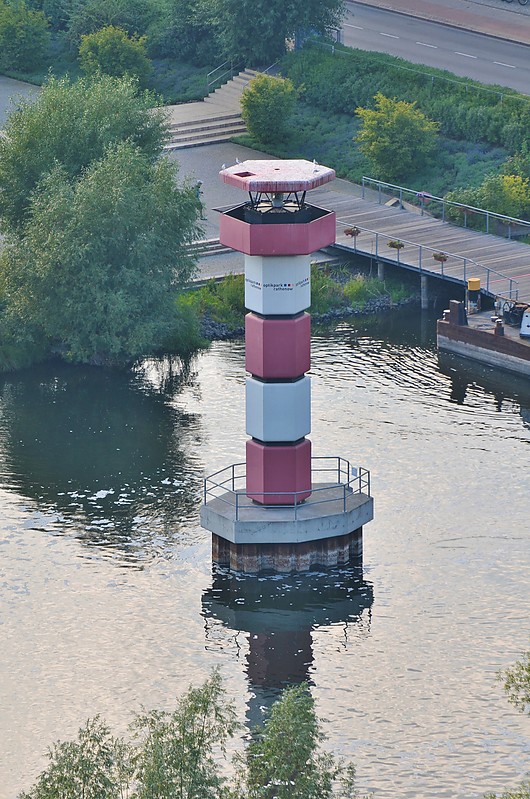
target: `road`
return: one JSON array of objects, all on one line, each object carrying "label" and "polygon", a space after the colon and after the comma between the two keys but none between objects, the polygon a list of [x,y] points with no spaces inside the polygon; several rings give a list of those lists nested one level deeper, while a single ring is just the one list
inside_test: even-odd
[{"label": "road", "polygon": [[467,77],[485,83],[509,87],[525,94],[530,93],[530,47],[450,27],[439,23],[422,20],[385,10],[356,4],[350,2],[343,27],[345,45],[365,50],[371,50],[401,57],[413,62],[448,70],[462,77]]}]

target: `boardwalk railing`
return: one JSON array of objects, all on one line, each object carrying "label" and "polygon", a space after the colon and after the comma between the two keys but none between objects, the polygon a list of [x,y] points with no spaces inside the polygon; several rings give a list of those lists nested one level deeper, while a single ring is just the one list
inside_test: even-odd
[{"label": "boardwalk railing", "polygon": [[484,232],[502,236],[511,240],[513,234],[530,236],[530,221],[492,212],[488,210],[444,199],[423,191],[418,192],[415,190],[368,177],[362,176],[362,198],[365,199],[365,192],[367,188],[377,192],[378,201],[381,205],[389,195],[398,198],[401,204],[405,200],[421,208],[421,215],[424,215],[427,208],[430,215],[466,228],[480,229],[476,223],[480,221],[480,227]]},{"label": "boardwalk railing", "polygon": [[[471,277],[480,277],[482,289],[493,296],[502,296],[514,300],[518,300],[518,281],[473,260],[450,252],[418,244],[399,237],[401,247],[397,248],[389,246],[389,242],[396,242],[395,236],[390,236],[355,224],[359,234],[353,237],[353,251],[372,256],[421,273],[438,275],[442,278],[465,283]],[[338,219],[337,225],[350,230],[352,224]],[[362,241],[362,246],[358,246],[358,240]],[[434,258],[435,254],[443,257]]]}]

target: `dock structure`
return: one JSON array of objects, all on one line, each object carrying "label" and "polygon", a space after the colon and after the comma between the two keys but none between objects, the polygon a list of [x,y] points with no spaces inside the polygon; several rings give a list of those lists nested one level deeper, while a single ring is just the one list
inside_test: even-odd
[{"label": "dock structure", "polygon": [[491,316],[491,312],[466,313],[462,302],[451,300],[442,320],[437,321],[437,345],[439,349],[525,378],[530,378],[530,308],[526,309],[529,313],[521,311],[522,324],[515,326],[506,324],[503,317]]},{"label": "dock structure", "polygon": [[[340,193],[325,187],[314,192],[314,200],[334,211],[337,217],[337,236],[334,248],[373,258],[377,263],[395,265],[424,275],[446,280],[465,287],[469,278],[480,278],[483,293],[492,297],[501,296],[530,303],[530,245],[519,241],[473,230],[445,221],[417,208],[400,207],[400,203],[387,204],[346,192]],[[403,246],[395,247],[398,242]]]},{"label": "dock structure", "polygon": [[[383,273],[385,263],[415,272],[427,280],[431,278],[442,279],[465,288],[469,278],[480,278],[483,292],[493,298],[499,296],[530,303],[530,245],[519,241],[470,229],[435,217],[427,210],[396,202],[390,204],[377,200],[377,192],[367,192],[365,199],[361,195],[361,187],[346,181],[337,181],[342,190],[327,186],[312,191],[312,199],[320,205],[334,211],[337,225],[336,238],[331,247],[335,251],[358,254],[372,259],[378,266],[378,274]],[[232,250],[232,256],[225,254],[231,250],[224,247],[223,254],[201,259],[200,275],[203,279],[230,273],[242,273],[244,269],[243,257]],[[399,241],[404,245],[398,249],[391,247],[389,243]]]},{"label": "dock structure", "polygon": [[336,220],[334,212],[306,202],[306,193],[335,179],[335,171],[311,161],[299,160],[251,160],[220,170],[222,182],[247,191],[249,200],[220,214],[220,243],[245,254],[245,305],[249,312],[245,318],[246,382],[246,462],[232,465],[205,479],[201,524],[213,533],[213,560],[243,573],[267,570],[287,572],[345,563],[362,553],[362,526],[373,518],[369,473],[360,467],[353,469],[347,460],[339,456],[314,458],[309,434],[311,429],[310,328],[310,254],[335,242]]}]

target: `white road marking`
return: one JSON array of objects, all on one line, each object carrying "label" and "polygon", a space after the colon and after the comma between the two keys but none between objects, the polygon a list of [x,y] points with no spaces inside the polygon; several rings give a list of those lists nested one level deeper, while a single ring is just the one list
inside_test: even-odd
[{"label": "white road marking", "polygon": [[359,26],[347,23],[343,23],[343,24],[344,27],[348,27],[360,30],[364,30],[365,29],[360,26]]},{"label": "white road marking", "polygon": [[399,36],[386,33],[380,32],[380,35],[385,36],[391,38],[399,39],[400,38]]},{"label": "white road marking", "polygon": [[493,61],[494,64],[506,67],[515,69],[516,67],[513,65],[507,64],[503,62],[501,62]]},{"label": "white road marking", "polygon": [[430,44],[417,41],[416,44],[418,45],[427,47],[437,49],[437,46]]},{"label": "white road marking", "polygon": [[479,58],[477,56],[455,51],[455,54],[466,57],[475,59]]}]

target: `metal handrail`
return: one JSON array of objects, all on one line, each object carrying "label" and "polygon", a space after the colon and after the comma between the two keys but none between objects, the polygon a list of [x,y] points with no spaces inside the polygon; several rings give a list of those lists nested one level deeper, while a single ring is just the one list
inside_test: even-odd
[{"label": "metal handrail", "polygon": [[362,180],[362,196],[364,200],[366,184],[372,184],[377,188],[379,205],[382,203],[382,189],[386,188],[396,192],[401,204],[405,194],[409,195],[418,200],[422,217],[427,205],[433,202],[442,204],[442,221],[446,220],[446,208],[456,208],[464,215],[464,227],[467,228],[467,215],[482,215],[486,222],[486,233],[489,233],[490,225],[490,220],[497,220],[507,225],[508,231],[507,239],[511,239],[511,225],[522,226],[528,229],[528,235],[530,235],[530,221],[497,213],[481,208],[454,201],[450,201],[427,192],[418,192],[412,189],[372,178],[363,175]]},{"label": "metal handrail", "polygon": [[[440,272],[424,268],[423,262],[425,253],[442,253],[448,257],[462,262],[463,282],[467,283],[468,274],[472,267],[476,271],[484,270],[486,277],[486,284],[483,288],[487,292],[496,296],[503,292],[491,290],[491,286],[498,281],[490,278],[494,276],[508,282],[509,299],[518,299],[518,281],[504,274],[471,259],[438,248],[434,248],[419,244],[400,237],[399,241],[406,245],[414,247],[418,252],[418,272],[422,273],[439,274],[443,278],[453,277],[444,274],[444,261],[439,262]],[[359,231],[368,233],[375,237],[375,252],[370,253],[377,258],[389,258],[383,255],[380,250],[380,242],[382,238],[387,244],[395,238],[392,236],[355,224]],[[396,263],[405,268],[416,268],[409,262],[400,261],[400,250],[397,249]],[[338,219],[337,224],[350,229],[353,224]],[[357,252],[357,236],[354,236],[354,252]]]},{"label": "metal handrail", "polygon": [[[325,492],[329,492],[338,488],[342,489],[343,512],[347,511],[347,498],[356,494],[365,493],[370,496],[371,484],[369,471],[360,466],[353,470],[349,461],[339,456],[319,456],[311,458],[312,465],[311,472],[332,473],[337,477],[337,481],[324,486],[311,487],[311,499],[307,500],[308,489],[300,491],[246,492],[244,485],[238,491],[237,484],[246,480],[246,472],[237,473],[238,467],[246,467],[245,462],[238,462],[215,472],[204,479],[203,488],[203,500],[205,505],[210,498],[222,502],[235,509],[235,519],[238,520],[242,501],[247,501],[254,496],[264,497],[271,496],[277,497],[285,495],[295,500],[285,505],[260,503],[261,508],[292,509],[295,521],[298,517],[298,509],[309,502],[313,506],[337,501],[336,493],[332,498],[315,499],[315,495],[321,496]],[[313,461],[332,461],[330,467],[313,467]]]},{"label": "metal handrail", "polygon": [[[208,95],[211,91],[213,86],[218,82],[222,82],[228,75],[228,79],[232,78],[236,69],[237,69],[245,63],[241,60],[235,61],[232,59],[227,59],[221,64],[206,74],[206,92]],[[212,76],[221,69],[226,69],[223,73],[212,80]],[[229,65],[228,69],[225,68]]]}]

